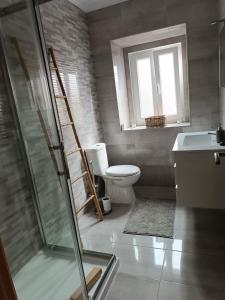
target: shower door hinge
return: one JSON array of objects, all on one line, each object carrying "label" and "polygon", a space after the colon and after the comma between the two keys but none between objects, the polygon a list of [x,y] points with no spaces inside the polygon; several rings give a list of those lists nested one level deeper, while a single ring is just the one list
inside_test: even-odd
[{"label": "shower door hinge", "polygon": [[58,176],[63,176],[67,174],[63,171],[59,171],[57,172]]},{"label": "shower door hinge", "polygon": [[59,145],[55,145],[49,146],[50,151],[51,150],[55,150],[53,151],[58,150],[62,150],[63,152],[64,148],[64,146],[61,142]]}]

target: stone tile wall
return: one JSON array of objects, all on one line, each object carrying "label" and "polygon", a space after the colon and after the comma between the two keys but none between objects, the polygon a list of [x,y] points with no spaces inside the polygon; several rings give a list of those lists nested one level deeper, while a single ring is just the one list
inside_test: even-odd
[{"label": "stone tile wall", "polygon": [[26,174],[18,136],[17,128],[15,123],[2,73],[2,70],[0,66],[0,152],[0,236],[3,241],[12,273],[16,273],[31,257],[35,255],[42,245],[41,238],[33,204],[32,196]]},{"label": "stone tile wall", "polygon": [[[66,0],[55,0],[48,3],[41,5],[41,13],[45,36],[47,46],[54,48],[56,57],[64,83],[74,118],[75,123],[81,143],[84,148],[95,143],[103,141],[102,126],[99,112],[100,106],[97,100],[95,82],[92,63],[88,29],[85,14],[73,4]],[[76,206],[79,207],[86,199],[87,195],[87,191],[85,182],[80,181],[73,185],[73,189]],[[72,177],[77,176],[81,173],[82,165],[79,155],[75,154],[69,158],[69,168]],[[74,139],[71,128],[65,128],[63,131],[65,146],[69,151],[74,145]],[[59,99],[60,116],[63,121],[68,120],[66,112],[64,111],[65,105]],[[61,92],[57,84],[56,76],[53,76],[53,82],[56,90],[59,94]]]}]

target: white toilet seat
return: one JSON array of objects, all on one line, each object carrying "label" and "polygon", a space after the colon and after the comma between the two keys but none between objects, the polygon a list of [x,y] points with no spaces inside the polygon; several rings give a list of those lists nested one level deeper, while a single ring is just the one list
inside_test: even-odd
[{"label": "white toilet seat", "polygon": [[113,166],[109,167],[106,171],[106,175],[113,177],[127,177],[135,175],[139,173],[140,173],[140,168],[136,166],[130,165],[116,165],[118,166]]}]

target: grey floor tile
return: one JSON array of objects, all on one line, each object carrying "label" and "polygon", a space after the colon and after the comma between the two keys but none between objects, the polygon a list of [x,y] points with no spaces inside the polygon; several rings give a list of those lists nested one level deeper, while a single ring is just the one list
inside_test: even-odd
[{"label": "grey floor tile", "polygon": [[149,236],[133,235],[123,233],[124,228],[129,216],[130,211],[131,207],[126,207],[115,206],[113,209],[112,214],[106,216],[103,222],[98,222],[93,214],[86,214],[79,219],[79,225],[81,233],[82,239],[87,240],[93,240],[106,243],[108,246],[110,243],[124,245],[129,245],[142,246],[154,248],[164,249],[166,246],[167,239],[165,238]]},{"label": "grey floor tile", "polygon": [[113,254],[115,253],[116,245],[116,244],[109,242],[111,241],[107,241],[96,239],[98,240],[93,239],[89,240],[84,238],[82,240],[83,245],[83,249],[93,251],[106,253]]},{"label": "grey floor tile", "polygon": [[225,210],[202,209],[194,208],[196,209],[178,207],[177,206],[175,215],[174,228],[178,230],[184,230],[203,231],[205,230],[209,232],[224,232],[225,230],[225,221],[224,223],[225,215]]},{"label": "grey floor tile", "polygon": [[98,233],[107,234],[112,232],[113,231],[119,232],[123,232],[124,227],[125,225],[131,208],[128,206],[113,206],[112,211],[112,213],[104,217],[104,221],[99,223],[96,217],[93,213],[93,211],[82,216],[78,221],[79,227],[81,234],[87,234]]},{"label": "grey floor tile", "polygon": [[157,295],[159,284],[157,281],[149,280],[144,280],[132,275],[125,274],[121,273],[118,273],[115,278],[109,291],[106,297],[106,300],[155,300],[157,299]]},{"label": "grey floor tile", "polygon": [[159,249],[165,249],[166,247],[167,241],[168,239],[160,237],[148,236],[139,235],[125,234],[118,234],[118,238],[117,243],[121,245],[129,245],[147,247]]},{"label": "grey floor tile", "polygon": [[166,244],[166,249],[178,251],[190,252],[194,253],[213,254],[221,254],[225,253],[225,232],[217,232],[219,231],[212,232],[205,230],[179,230],[175,229],[174,234],[174,239],[167,239]]},{"label": "grey floor tile", "polygon": [[127,245],[117,245],[115,253],[120,261],[119,272],[129,275],[133,275],[143,279],[143,280],[148,279],[159,280],[161,275],[164,257],[164,250],[144,247],[135,246]]},{"label": "grey floor tile", "polygon": [[[91,250],[111,253],[115,253],[120,261],[119,271],[106,299],[112,300],[113,299],[156,299],[157,281],[163,280],[160,286],[159,296],[158,300],[188,300],[220,300],[224,299],[225,288],[224,284],[225,280],[225,259],[222,257],[225,252],[225,211],[202,209],[189,209],[177,207],[176,209],[174,225],[174,239],[168,239],[150,236],[133,235],[123,234],[124,228],[129,216],[130,207],[114,206],[111,214],[105,217],[104,222],[98,222],[92,211],[79,219],[79,224],[85,248]],[[137,286],[134,290],[133,286]]]},{"label": "grey floor tile", "polygon": [[176,283],[161,281],[158,296],[158,300],[220,300],[225,299],[225,292],[221,292],[204,288],[185,285]]},{"label": "grey floor tile", "polygon": [[192,252],[198,254],[202,253],[209,254],[220,254],[225,252],[225,210],[197,209],[190,209],[177,207],[176,209],[174,225],[174,240],[167,240],[166,247],[167,249],[179,251]]},{"label": "grey floor tile", "polygon": [[225,291],[225,271],[225,260],[224,255],[210,255],[189,253],[174,251],[170,251],[166,250],[164,263],[162,275],[162,280],[192,285],[203,288],[214,289]]},{"label": "grey floor tile", "polygon": [[137,198],[159,199],[176,199],[176,194],[175,189],[174,187],[166,186],[136,186],[134,187],[135,193]]}]

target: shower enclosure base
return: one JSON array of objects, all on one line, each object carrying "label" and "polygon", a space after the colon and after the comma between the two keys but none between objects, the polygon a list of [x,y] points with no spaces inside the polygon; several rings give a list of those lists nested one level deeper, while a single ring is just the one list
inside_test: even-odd
[{"label": "shower enclosure base", "polygon": [[[18,299],[23,300],[31,299],[34,300],[51,300],[49,299],[59,300],[70,299],[70,297],[80,286],[75,284],[79,282],[79,278],[76,278],[78,273],[76,269],[79,265],[75,265],[72,251],[66,251],[50,250],[48,249],[39,251],[14,277],[14,284],[18,295]],[[108,286],[107,282],[109,282],[114,274],[112,271],[118,263],[114,255],[105,254],[89,251],[85,251],[85,253],[82,257],[83,265],[85,276],[95,267],[99,267],[102,269],[102,273],[101,277],[92,288],[89,292],[90,299],[104,299],[99,295],[105,294]]]}]

